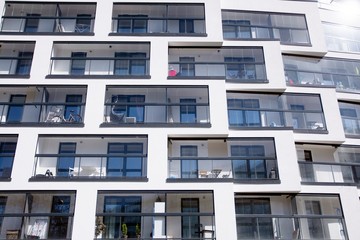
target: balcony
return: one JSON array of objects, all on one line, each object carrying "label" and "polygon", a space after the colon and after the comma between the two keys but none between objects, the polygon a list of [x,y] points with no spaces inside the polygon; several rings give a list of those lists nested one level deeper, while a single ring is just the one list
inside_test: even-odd
[{"label": "balcony", "polygon": [[169,86],[165,87],[159,86],[107,86],[106,95],[106,99],[104,105],[104,122],[101,126],[108,127],[116,127],[121,126],[132,127],[147,126],[172,127],[176,126],[181,127],[210,127],[209,99],[208,94],[208,88],[205,86]]},{"label": "balcony", "polygon": [[360,93],[360,61],[338,59],[338,60],[327,58],[308,58],[283,55],[286,84],[289,86],[316,87],[335,87],[337,91],[346,92],[351,92]]},{"label": "balcony", "polygon": [[11,176],[15,154],[15,152],[17,144],[17,135],[0,135],[0,181],[9,181],[11,180]]},{"label": "balcony", "polygon": [[227,139],[189,140],[173,139],[169,139],[169,146],[168,150],[169,154],[168,163],[168,182],[214,182],[218,182],[261,183],[280,183],[276,156],[274,139],[270,138],[231,138]]},{"label": "balcony", "polygon": [[63,137],[57,136],[40,136],[38,142],[35,158],[34,169],[30,181],[99,181],[103,180],[108,181],[146,181],[147,151],[147,140],[146,136],[121,136],[115,135],[113,136],[88,136],[84,137],[78,136]]},{"label": "balcony", "polygon": [[323,27],[325,35],[327,46],[329,51],[340,52],[356,53],[360,53],[360,42],[358,37],[360,34],[360,28],[332,23],[327,22],[323,22]]},{"label": "balcony", "polygon": [[110,43],[99,42],[95,43],[65,43],[56,42],[53,46],[50,69],[47,78],[95,78],[99,79],[104,78],[125,78],[146,79],[150,78],[149,72],[150,56],[150,44],[138,42],[139,43],[116,42]]},{"label": "balcony", "polygon": [[112,22],[112,30],[110,35],[144,35],[167,36],[206,36],[205,25],[205,11],[204,4],[194,4],[188,3],[184,4],[178,3],[174,4],[150,3],[131,3],[114,3],[113,7]]},{"label": "balcony", "polygon": [[324,184],[347,185],[356,185],[360,184],[360,160],[358,157],[360,151],[358,147],[342,145],[338,147],[322,145],[315,145],[308,144],[304,145],[297,145],[298,159],[302,184],[316,184],[320,185]]},{"label": "balcony", "polygon": [[227,92],[228,109],[229,127],[234,129],[261,128],[268,128],[273,130],[277,128],[292,129],[297,132],[312,133],[326,133],[326,127],[325,120],[319,95],[311,94],[297,94],[285,93],[280,95],[276,94],[260,94],[233,92]]},{"label": "balcony", "polygon": [[15,191],[17,192],[0,192],[0,210],[1,226],[0,239],[71,239],[72,232],[74,211],[76,195],[75,191],[43,191],[21,192]]},{"label": "balcony", "polygon": [[357,116],[360,115],[360,105],[356,103],[344,102],[339,102],[340,114],[341,114],[342,122],[344,130],[346,137],[351,137],[358,138],[360,135],[360,118]]},{"label": "balcony", "polygon": [[88,3],[84,4],[80,3],[44,3],[6,2],[5,5],[4,14],[2,17],[1,34],[65,34],[93,35],[93,30],[95,15],[96,4]]},{"label": "balcony", "polygon": [[237,226],[237,239],[294,239],[318,239],[329,240],[348,239],[340,202],[338,196],[332,195],[298,195],[292,196],[288,195],[274,196],[268,196],[240,197],[240,195],[235,197],[236,220]]},{"label": "balcony", "polygon": [[310,39],[305,16],[304,14],[273,13],[259,12],[236,11],[232,10],[223,10],[222,13],[223,35],[224,39],[231,40],[248,40],[255,39],[260,41],[263,40],[279,40],[281,44],[292,45],[299,45],[310,46]]},{"label": "balcony", "polygon": [[35,44],[34,42],[9,42],[0,42],[1,51],[0,54],[0,78],[30,78],[30,73],[32,62],[33,55]]},{"label": "balcony", "polygon": [[[95,239],[119,239],[126,235],[131,239],[138,239],[143,240],[150,239],[198,239],[215,240],[216,233],[215,222],[213,193],[210,191],[158,191],[131,192],[111,191],[99,191],[97,202],[95,230]],[[122,231],[124,224],[128,228],[126,232]],[[105,226],[106,230],[102,230]]]},{"label": "balcony", "polygon": [[76,86],[47,86],[29,86],[25,87],[19,86],[7,86],[2,88],[3,93],[0,97],[0,126],[8,125],[25,126],[43,125],[44,126],[75,126],[79,127],[83,126],[83,120],[85,108],[86,92],[87,91],[86,87]]},{"label": "balcony", "polygon": [[227,82],[242,83],[268,83],[263,50],[261,47],[233,47],[211,48],[177,48],[173,47],[169,49],[169,66],[168,79],[226,79]]}]

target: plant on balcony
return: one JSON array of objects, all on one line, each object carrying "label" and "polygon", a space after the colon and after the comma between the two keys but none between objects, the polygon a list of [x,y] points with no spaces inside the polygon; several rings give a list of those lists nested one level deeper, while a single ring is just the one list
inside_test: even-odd
[{"label": "plant on balcony", "polygon": [[122,234],[124,239],[127,239],[128,235],[127,234],[128,231],[126,223],[123,223],[121,227]]},{"label": "plant on balcony", "polygon": [[141,235],[141,228],[139,224],[137,222],[135,229],[135,234],[136,232],[137,239],[140,239]]},{"label": "plant on balcony", "polygon": [[106,225],[103,222],[101,217],[97,217],[96,220],[95,235],[96,237],[100,235],[101,234],[105,233],[106,229]]}]

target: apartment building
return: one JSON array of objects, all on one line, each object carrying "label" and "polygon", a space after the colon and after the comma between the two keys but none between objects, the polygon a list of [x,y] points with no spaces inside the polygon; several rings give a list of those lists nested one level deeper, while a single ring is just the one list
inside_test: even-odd
[{"label": "apartment building", "polygon": [[69,1],[1,0],[0,55],[0,239],[68,239],[79,240],[102,239],[190,239],[194,240],[279,239],[297,239],[356,240],[360,238],[360,21],[358,0],[167,0]]}]

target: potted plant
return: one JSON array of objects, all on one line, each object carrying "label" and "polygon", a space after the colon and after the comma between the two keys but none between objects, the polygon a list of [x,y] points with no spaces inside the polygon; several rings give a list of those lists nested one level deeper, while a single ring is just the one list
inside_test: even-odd
[{"label": "potted plant", "polygon": [[97,238],[100,234],[100,238],[101,238],[103,233],[105,233],[106,229],[106,225],[103,222],[101,217],[97,217],[96,220],[95,234]]},{"label": "potted plant", "polygon": [[138,239],[140,239],[141,235],[141,228],[139,224],[136,224],[135,231],[137,238]]},{"label": "potted plant", "polygon": [[126,223],[123,223],[121,227],[122,234],[124,239],[127,239],[128,237],[127,233],[128,231]]}]

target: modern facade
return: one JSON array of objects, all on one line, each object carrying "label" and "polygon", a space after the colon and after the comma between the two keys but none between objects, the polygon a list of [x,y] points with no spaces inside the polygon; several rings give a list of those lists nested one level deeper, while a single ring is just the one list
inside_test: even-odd
[{"label": "modern facade", "polygon": [[360,64],[360,17],[356,0],[167,0],[69,1],[1,0],[0,53],[0,239],[68,239],[79,240],[102,239],[247,240],[291,239],[356,240],[360,238]]}]

